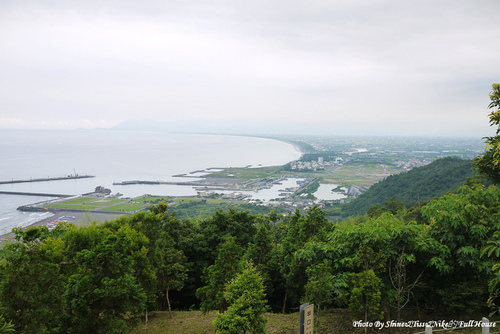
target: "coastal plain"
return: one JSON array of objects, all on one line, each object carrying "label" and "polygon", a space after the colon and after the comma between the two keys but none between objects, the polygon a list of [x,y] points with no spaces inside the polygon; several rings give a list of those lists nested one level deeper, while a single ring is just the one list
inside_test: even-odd
[{"label": "coastal plain", "polygon": [[[209,216],[217,209],[235,208],[263,214],[273,211],[279,214],[291,214],[297,209],[305,209],[316,204],[324,209],[327,217],[335,220],[340,218],[341,206],[372,185],[385,178],[429,163],[436,159],[451,155],[466,159],[474,158],[482,151],[482,143],[473,141],[408,139],[391,140],[380,138],[287,137],[274,138],[285,141],[299,147],[303,155],[297,160],[281,166],[225,168],[209,168],[176,175],[180,181],[136,180],[123,180],[113,183],[113,190],[126,192],[127,187],[133,187],[138,184],[146,184],[156,196],[146,195],[130,198],[120,196],[119,191],[115,194],[90,194],[61,198],[46,204],[32,204],[25,207],[26,211],[52,212],[54,215],[37,222],[36,225],[49,224],[63,216],[75,216],[69,222],[81,224],[93,221],[101,222],[147,209],[161,200],[169,204],[169,210],[175,211],[180,218],[197,219]],[[182,187],[193,187],[198,195],[192,196],[172,196],[157,189],[155,184],[172,183]],[[318,188],[323,185],[329,185],[330,193],[339,193],[341,199],[327,200],[319,196]],[[260,200],[256,194],[271,189],[279,189],[268,200]],[[300,180],[300,184],[290,188],[278,186],[288,179]]]}]

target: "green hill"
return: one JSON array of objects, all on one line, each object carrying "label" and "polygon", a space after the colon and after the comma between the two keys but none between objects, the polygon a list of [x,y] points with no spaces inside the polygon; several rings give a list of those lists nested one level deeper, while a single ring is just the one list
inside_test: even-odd
[{"label": "green hill", "polygon": [[343,207],[343,213],[346,215],[357,215],[366,213],[369,208],[378,204],[383,205],[385,201],[390,201],[395,195],[397,200],[403,202],[408,206],[438,197],[455,190],[465,182],[467,178],[471,177],[475,174],[472,168],[471,160],[464,160],[453,157],[448,157],[437,160],[426,166],[415,168],[408,172],[390,176],[383,180],[375,184],[360,196]]}]

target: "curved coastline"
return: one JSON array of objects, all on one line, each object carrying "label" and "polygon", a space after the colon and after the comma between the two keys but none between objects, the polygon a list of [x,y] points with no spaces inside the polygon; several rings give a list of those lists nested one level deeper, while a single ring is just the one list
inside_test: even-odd
[{"label": "curved coastline", "polygon": [[289,139],[283,138],[278,135],[267,134],[249,134],[229,133],[225,133],[191,132],[168,132],[171,133],[201,135],[207,135],[224,136],[247,137],[259,138],[268,139],[279,141],[289,144],[295,147],[301,154],[308,153],[308,152],[305,148],[295,141]]},{"label": "curved coastline", "polygon": [[299,160],[307,151],[305,148],[296,142],[294,141],[282,138],[270,137],[260,137],[263,138],[270,139],[283,142],[292,145],[300,154],[299,158],[295,160]]},{"label": "curved coastline", "polygon": [[[285,144],[293,146],[293,153],[290,149],[290,161],[285,161],[288,157],[281,157],[279,162],[275,161],[269,161],[269,164],[266,163],[263,167],[268,166],[282,166],[292,161],[299,159],[305,152],[303,148],[295,142],[290,140],[269,135],[250,134],[246,134],[214,133],[198,133],[199,135],[222,136],[230,136],[249,137],[258,139],[271,140],[277,142],[281,142]],[[51,217],[39,220],[30,222],[30,224],[26,225],[23,224],[23,228],[24,227],[43,224],[51,221]],[[261,167],[256,161],[255,164],[250,167],[257,168]],[[289,150],[282,146],[281,150],[287,151]],[[12,233],[3,234],[2,237],[6,237],[4,236]],[[112,217],[108,216],[105,218],[109,219]],[[100,182],[96,177],[96,182]],[[194,132],[189,134],[196,135]],[[94,132],[88,132],[92,134]],[[188,173],[191,171],[185,171]]]},{"label": "curved coastline", "polygon": [[232,136],[249,137],[267,139],[273,140],[285,143],[290,145],[294,147],[296,151],[300,154],[299,158],[295,160],[299,160],[305,153],[309,153],[309,150],[306,149],[305,145],[301,145],[301,144],[295,141],[277,136],[271,135],[248,134],[233,134],[229,133],[225,134],[216,134],[204,133],[200,133],[198,134],[209,135],[213,135]]}]

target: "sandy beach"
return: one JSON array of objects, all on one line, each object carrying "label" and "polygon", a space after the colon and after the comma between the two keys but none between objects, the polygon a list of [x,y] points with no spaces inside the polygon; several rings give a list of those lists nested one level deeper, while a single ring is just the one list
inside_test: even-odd
[{"label": "sandy beach", "polygon": [[[59,217],[66,216],[75,217],[68,219],[68,223],[72,223],[78,226],[89,224],[93,222],[103,222],[112,220],[117,218],[123,216],[122,214],[98,213],[92,212],[80,212],[59,211],[53,212],[54,214],[53,216],[46,218],[35,223],[29,226],[37,226],[46,225],[59,218]],[[13,239],[14,235],[13,233],[8,233],[0,236],[0,249],[3,245],[3,244]]]}]

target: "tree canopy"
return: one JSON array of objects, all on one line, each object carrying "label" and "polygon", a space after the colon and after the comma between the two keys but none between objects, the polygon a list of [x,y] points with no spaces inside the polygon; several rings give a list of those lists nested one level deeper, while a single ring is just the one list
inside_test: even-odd
[{"label": "tree canopy", "polygon": [[[418,308],[421,313],[443,308],[451,312],[487,312],[488,283],[497,276],[498,266],[491,270],[496,259],[481,255],[482,249],[498,239],[500,205],[498,200],[500,192],[496,186],[470,184],[413,209],[391,204],[389,210],[370,217],[361,216],[336,223],[328,221],[320,208],[316,207],[286,217],[273,215],[259,216],[233,210],[219,212],[213,217],[202,221],[179,220],[161,203],[149,211],[103,223],[78,227],[70,224],[63,224],[51,231],[43,226],[16,230],[17,242],[5,245],[0,251],[0,299],[4,323],[12,322],[18,332],[57,333],[100,333],[127,332],[146,310],[172,310],[196,308],[206,311],[217,310],[221,315],[215,326],[221,330],[245,328],[258,332],[263,328],[262,311],[289,312],[305,301],[314,303],[318,306],[348,308],[354,316],[371,321],[401,316],[401,310],[406,307]],[[407,213],[412,210],[418,211],[419,222]],[[498,294],[498,284],[492,283],[491,293]],[[500,253],[492,249],[489,254]]]},{"label": "tree canopy", "polygon": [[470,160],[465,160],[454,157],[448,157],[436,160],[430,164],[419,168],[415,168],[408,172],[390,176],[384,179],[375,184],[358,197],[347,204],[341,210],[348,215],[364,214],[372,207],[377,205],[382,206],[394,198],[403,205],[409,207],[423,203],[457,189],[466,182],[467,178],[474,176],[474,172]]},{"label": "tree canopy", "polygon": [[490,126],[497,127],[494,136],[485,137],[486,146],[484,155],[477,157],[474,162],[474,165],[479,172],[485,176],[491,181],[496,184],[500,184],[500,84],[492,84],[492,90],[489,95],[491,101],[488,108],[494,110],[489,114]]}]

